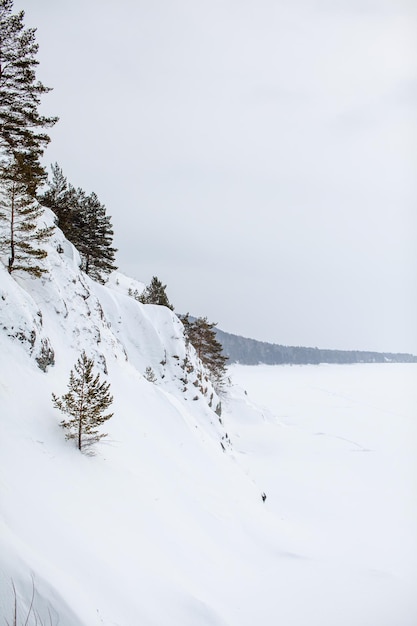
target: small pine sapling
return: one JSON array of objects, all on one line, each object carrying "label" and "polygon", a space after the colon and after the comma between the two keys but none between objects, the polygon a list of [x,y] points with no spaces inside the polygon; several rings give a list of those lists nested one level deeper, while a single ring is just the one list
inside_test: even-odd
[{"label": "small pine sapling", "polygon": [[99,374],[95,376],[93,372],[94,362],[83,351],[74,367],[75,371],[71,370],[68,386],[68,392],[59,398],[54,394],[52,394],[53,405],[70,418],[64,420],[59,424],[67,430],[66,439],[75,440],[80,451],[84,451],[108,434],[99,433],[98,428],[106,421],[112,417],[113,413],[105,413],[113,400],[109,391],[111,383],[101,382]]}]

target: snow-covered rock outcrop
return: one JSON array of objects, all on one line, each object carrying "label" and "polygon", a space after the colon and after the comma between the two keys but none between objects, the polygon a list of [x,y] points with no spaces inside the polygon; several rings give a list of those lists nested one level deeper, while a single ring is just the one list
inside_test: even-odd
[{"label": "snow-covered rock outcrop", "polygon": [[[57,227],[48,248],[47,273],[39,279],[30,278],[23,273],[10,275],[3,268],[0,296],[2,303],[0,322],[8,337],[19,342],[22,347],[44,372],[52,365],[68,367],[84,349],[94,359],[96,366],[107,374],[109,362],[127,361],[140,373],[145,374],[147,368],[151,369],[154,382],[168,391],[181,390],[184,398],[191,401],[200,400],[210,408],[217,406],[219,401],[208,374],[191,345],[186,342],[182,324],[174,313],[165,307],[141,304],[129,294],[142,292],[144,285],[117,272],[113,273],[105,286],[97,283],[80,271],[80,256],[73,246]],[[42,225],[52,225],[54,218],[53,213],[46,208]]]}]

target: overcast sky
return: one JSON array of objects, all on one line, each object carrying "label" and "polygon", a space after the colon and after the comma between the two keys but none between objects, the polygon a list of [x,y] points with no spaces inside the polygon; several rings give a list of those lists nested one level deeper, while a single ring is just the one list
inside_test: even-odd
[{"label": "overcast sky", "polygon": [[224,330],[271,342],[332,348],[417,352],[417,2],[411,0],[98,0],[15,0],[15,10],[25,9],[25,25],[37,27],[39,79],[54,90],[43,99],[43,112],[59,116],[44,163],[58,162],[72,184],[97,193],[112,218],[120,270],[148,283],[154,274],[167,284],[167,293],[177,311],[207,316]]}]

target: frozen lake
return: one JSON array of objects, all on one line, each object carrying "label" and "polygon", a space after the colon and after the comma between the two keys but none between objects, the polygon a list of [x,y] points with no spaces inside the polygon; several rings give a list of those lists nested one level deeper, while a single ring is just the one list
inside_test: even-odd
[{"label": "frozen lake", "polygon": [[[293,595],[295,585],[303,608],[288,614],[289,624],[320,624],[330,626],[345,624],[369,626],[415,626],[417,620],[417,364],[358,364],[354,365],[287,366],[230,366],[232,380],[246,390],[250,400],[264,407],[264,424],[253,424],[243,416],[234,427],[234,443],[247,472],[267,494],[266,506],[277,519],[277,532],[287,532],[288,550],[299,563],[288,568],[288,578],[279,582],[283,598]],[[304,621],[310,612],[309,622]]]}]

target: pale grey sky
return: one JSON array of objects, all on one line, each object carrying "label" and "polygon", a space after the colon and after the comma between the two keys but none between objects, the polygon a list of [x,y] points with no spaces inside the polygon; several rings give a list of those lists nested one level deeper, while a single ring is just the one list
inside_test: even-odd
[{"label": "pale grey sky", "polygon": [[120,0],[116,3],[105,0],[15,0],[15,9],[25,9],[25,25],[37,27],[39,78],[54,90],[44,98],[44,111],[61,117],[53,132],[45,163],[58,161],[71,183],[98,194],[113,219],[119,269],[147,283],[156,274],[167,286],[167,292],[177,311],[207,316],[225,330],[272,342],[333,348],[417,352],[417,187],[416,180],[417,110],[417,6],[413,0]]}]

